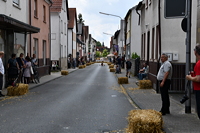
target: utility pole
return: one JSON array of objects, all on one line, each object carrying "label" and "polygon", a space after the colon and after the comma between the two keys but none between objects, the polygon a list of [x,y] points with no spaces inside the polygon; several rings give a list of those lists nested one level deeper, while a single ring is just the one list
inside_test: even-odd
[{"label": "utility pole", "polygon": [[[185,70],[186,76],[189,72],[191,67],[191,12],[192,4],[192,0],[187,0],[187,5],[186,3],[187,7],[186,8],[187,14],[186,19],[187,17],[187,30],[186,45],[186,72]],[[186,78],[185,83],[185,89],[187,89],[187,95],[189,98],[190,99],[186,101],[185,104],[185,113],[191,113],[191,88],[189,87],[187,87],[187,82],[188,82]]]}]

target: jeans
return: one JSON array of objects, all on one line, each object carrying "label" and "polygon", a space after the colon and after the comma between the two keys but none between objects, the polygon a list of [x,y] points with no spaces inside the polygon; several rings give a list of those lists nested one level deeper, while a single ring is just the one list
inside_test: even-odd
[{"label": "jeans", "polygon": [[148,75],[145,73],[139,73],[138,76],[139,76],[139,80],[143,80],[143,78],[144,78]]}]

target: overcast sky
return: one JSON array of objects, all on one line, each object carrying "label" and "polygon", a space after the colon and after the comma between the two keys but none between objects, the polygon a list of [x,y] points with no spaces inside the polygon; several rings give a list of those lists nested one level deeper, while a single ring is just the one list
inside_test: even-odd
[{"label": "overcast sky", "polygon": [[89,33],[93,35],[91,36],[98,41],[102,42],[100,43],[104,42],[104,45],[109,47],[110,43],[110,39],[111,35],[102,34],[105,33],[112,34],[112,35],[119,29],[120,25],[120,18],[111,16],[104,15],[99,13],[100,12],[102,12],[120,16],[123,20],[129,9],[137,5],[141,0],[68,0],[69,9],[70,8],[76,8],[77,12],[77,16],[80,12],[82,14],[83,18],[84,21],[85,19],[85,25],[89,26]]}]

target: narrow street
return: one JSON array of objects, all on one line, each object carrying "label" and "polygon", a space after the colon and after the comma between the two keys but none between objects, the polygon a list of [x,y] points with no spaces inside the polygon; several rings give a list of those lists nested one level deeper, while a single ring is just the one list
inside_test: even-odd
[{"label": "narrow street", "polygon": [[40,86],[31,90],[27,95],[19,97],[9,98],[0,102],[1,109],[0,116],[0,132],[3,133],[73,133],[88,133],[117,132],[123,132],[123,129],[128,125],[127,120],[128,112],[134,108],[129,102],[126,97],[121,91],[116,78],[114,74],[110,73],[107,65],[102,67],[98,64],[94,64],[83,69],[80,69],[66,76],[62,77]]}]

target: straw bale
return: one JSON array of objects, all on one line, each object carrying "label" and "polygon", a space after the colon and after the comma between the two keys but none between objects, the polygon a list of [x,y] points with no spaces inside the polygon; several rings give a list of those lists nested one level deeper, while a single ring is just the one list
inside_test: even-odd
[{"label": "straw bale", "polygon": [[115,69],[114,68],[110,68],[110,72],[115,72]]},{"label": "straw bale", "polygon": [[92,65],[90,63],[86,63],[86,66]]},{"label": "straw bale", "polygon": [[109,65],[109,68],[114,68],[114,65]]},{"label": "straw bale", "polygon": [[107,65],[111,65],[111,62],[107,62]]},{"label": "straw bale", "polygon": [[17,86],[13,86],[15,87],[11,86],[7,87],[7,95],[10,96],[18,96],[23,95],[27,93],[28,93],[29,88],[28,84],[21,84],[21,83]]},{"label": "straw bale", "polygon": [[79,65],[79,69],[83,69],[85,67],[83,65]]},{"label": "straw bale", "polygon": [[149,80],[140,80],[139,83],[139,88],[142,89],[151,89],[152,87],[152,82]]},{"label": "straw bale", "polygon": [[61,75],[68,75],[68,71],[66,70],[62,70],[61,73]]},{"label": "straw bale", "polygon": [[121,84],[128,84],[128,77],[118,77],[118,83]]},{"label": "straw bale", "polygon": [[129,112],[128,123],[128,127],[126,129],[126,133],[163,133],[162,131],[163,123],[162,114],[160,112],[153,110],[133,110]]}]

